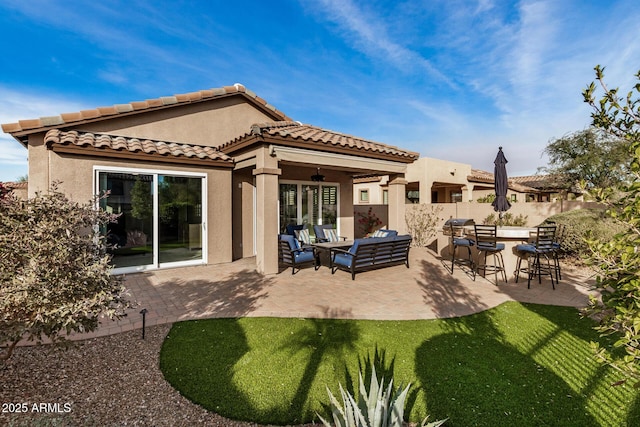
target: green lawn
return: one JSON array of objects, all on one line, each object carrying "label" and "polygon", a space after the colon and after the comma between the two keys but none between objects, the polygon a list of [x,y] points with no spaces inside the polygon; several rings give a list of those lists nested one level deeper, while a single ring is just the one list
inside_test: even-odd
[{"label": "green lawn", "polygon": [[266,424],[295,424],[317,420],[316,411],[324,413],[328,400],[325,385],[336,394],[339,382],[352,389],[357,382],[359,365],[378,348],[386,353],[386,366],[393,370],[396,384],[412,382],[406,411],[411,421],[420,421],[428,412],[431,420],[449,418],[446,426],[597,426],[640,425],[640,402],[634,389],[628,385],[616,387],[609,385],[619,379],[609,368],[601,366],[594,359],[588,341],[597,340],[606,345],[611,343],[597,337],[590,319],[582,319],[574,308],[512,303],[505,303],[497,308],[464,318],[421,321],[381,321],[260,318],[223,319],[182,322],[174,325],[163,345],[160,357],[160,366],[167,380],[186,397],[210,410],[230,418]]}]

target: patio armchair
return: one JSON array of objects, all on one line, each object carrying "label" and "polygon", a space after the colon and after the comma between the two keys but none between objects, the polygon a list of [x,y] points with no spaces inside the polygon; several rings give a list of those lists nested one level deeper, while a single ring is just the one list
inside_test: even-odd
[{"label": "patio armchair", "polygon": [[342,240],[347,240],[347,238],[342,236],[337,236],[337,231],[332,224],[324,224],[322,225],[315,225],[313,226],[317,243],[332,242],[336,242]]},{"label": "patio armchair", "polygon": [[299,271],[301,265],[313,263],[314,267],[314,271],[318,269],[320,265],[316,249],[312,247],[302,247],[295,237],[287,234],[282,234],[279,239],[280,247],[280,261],[284,264],[292,267],[292,275]]}]

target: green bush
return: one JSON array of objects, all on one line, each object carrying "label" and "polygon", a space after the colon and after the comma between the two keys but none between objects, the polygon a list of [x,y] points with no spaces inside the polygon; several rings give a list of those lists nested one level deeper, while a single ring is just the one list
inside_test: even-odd
[{"label": "green bush", "polygon": [[489,224],[505,226],[527,226],[528,215],[519,214],[517,217],[510,213],[504,213],[501,221],[498,215],[493,213],[484,218],[481,224]]},{"label": "green bush", "polygon": [[554,215],[546,219],[544,223],[555,223],[559,225],[565,225],[562,237],[562,251],[564,256],[579,258],[585,258],[591,253],[585,239],[589,237],[596,240],[604,242],[612,239],[614,235],[623,231],[625,227],[608,216],[604,210],[594,209],[579,209]]}]

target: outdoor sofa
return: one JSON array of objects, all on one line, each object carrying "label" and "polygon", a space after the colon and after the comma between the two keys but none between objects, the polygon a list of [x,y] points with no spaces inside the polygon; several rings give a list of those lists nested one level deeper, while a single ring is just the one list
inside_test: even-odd
[{"label": "outdoor sofa", "polygon": [[351,247],[347,250],[337,248],[331,249],[330,260],[330,267],[333,275],[338,269],[350,272],[352,276],[352,280],[355,280],[355,275],[360,272],[382,268],[394,265],[405,264],[409,269],[409,251],[412,240],[411,235],[392,235],[385,237],[375,237],[356,239]]}]

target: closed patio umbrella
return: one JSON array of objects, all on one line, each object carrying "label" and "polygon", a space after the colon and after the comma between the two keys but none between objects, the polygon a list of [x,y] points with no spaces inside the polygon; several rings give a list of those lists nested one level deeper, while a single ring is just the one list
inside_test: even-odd
[{"label": "closed patio umbrella", "polygon": [[495,211],[499,212],[500,221],[504,212],[512,207],[506,197],[508,188],[508,178],[506,168],[507,159],[505,157],[501,147],[499,147],[499,151],[494,162],[495,167],[494,170],[494,179],[495,193],[496,197],[492,204]]}]

